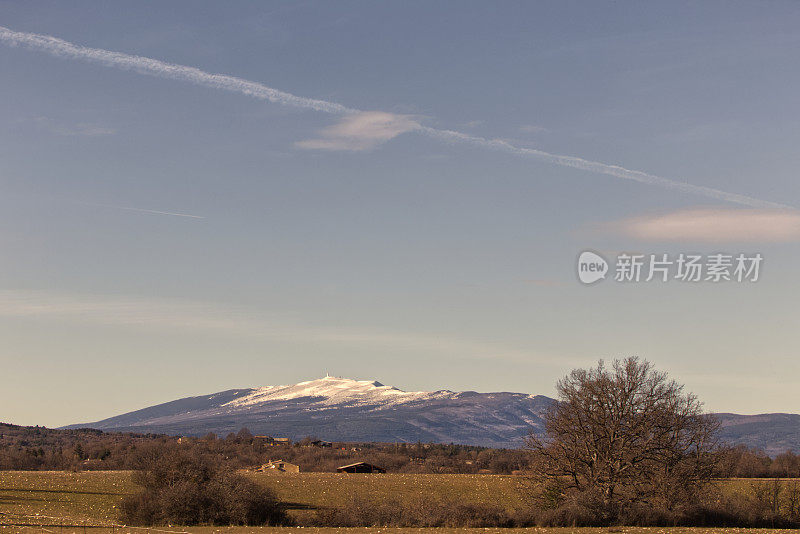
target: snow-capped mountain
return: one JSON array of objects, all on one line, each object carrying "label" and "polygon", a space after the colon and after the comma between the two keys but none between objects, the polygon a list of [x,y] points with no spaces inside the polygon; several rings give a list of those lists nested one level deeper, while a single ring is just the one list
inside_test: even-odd
[{"label": "snow-capped mountain", "polygon": [[236,408],[261,405],[266,402],[302,398],[311,398],[315,404],[327,405],[370,406],[386,408],[400,404],[450,396],[452,392],[447,391],[429,392],[408,392],[373,381],[358,381],[350,379],[327,376],[323,378],[287,386],[268,386],[255,389],[249,394],[227,403],[225,407]]},{"label": "snow-capped mountain", "polygon": [[266,434],[297,439],[311,435],[325,439],[341,441],[424,442],[449,442],[500,447],[518,447],[531,429],[541,430],[543,413],[553,401],[549,397],[507,392],[489,393],[441,391],[425,392],[408,392],[376,382],[326,376],[322,378],[292,385],[268,386],[251,389],[231,390],[204,396],[185,398],[92,423],[71,426],[113,430],[123,430],[188,435],[201,435],[211,432],[223,435],[246,427],[256,434]]},{"label": "snow-capped mountain", "polygon": [[[544,412],[555,400],[544,396],[504,392],[490,393],[439,391],[408,392],[373,381],[361,381],[328,376],[296,384],[224,391],[209,395],[185,398],[92,423],[73,425],[67,428],[88,427],[102,429],[198,436],[212,432],[223,436],[247,426],[253,433],[299,439],[309,435],[333,441],[388,442],[429,442],[469,444],[496,447],[518,447],[531,430],[538,433],[542,430]],[[800,415],[780,414],[742,415],[724,413],[717,414],[722,423],[720,438],[731,444],[743,444],[764,449],[773,456],[789,449],[800,451]]]}]

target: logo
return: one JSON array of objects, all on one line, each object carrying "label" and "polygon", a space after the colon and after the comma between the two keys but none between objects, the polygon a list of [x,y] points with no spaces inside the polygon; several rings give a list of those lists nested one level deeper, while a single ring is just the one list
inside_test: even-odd
[{"label": "logo", "polygon": [[605,259],[596,253],[589,251],[584,251],[579,256],[577,265],[578,273],[578,277],[581,282],[585,284],[592,284],[602,279],[604,279],[609,267]]},{"label": "logo", "polygon": [[[759,280],[763,257],[760,253],[749,254],[743,253],[722,253],[704,254],[683,253],[671,255],[667,253],[653,254],[631,254],[623,252],[617,255],[612,276],[613,281],[622,283],[651,282],[667,283],[671,281],[685,283],[712,282],[710,283],[748,282],[753,283]],[[600,255],[591,251],[584,251],[578,256],[577,269],[578,277],[581,283],[589,285],[606,278],[609,268],[608,262]]]}]

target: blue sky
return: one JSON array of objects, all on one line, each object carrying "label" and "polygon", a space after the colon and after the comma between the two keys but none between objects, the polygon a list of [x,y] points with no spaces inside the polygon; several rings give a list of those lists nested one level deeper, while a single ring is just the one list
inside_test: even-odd
[{"label": "blue sky", "polygon": [[[54,55],[45,50],[0,42],[0,356],[8,378],[0,391],[1,419],[16,423],[56,425],[92,420],[191,394],[312,379],[326,373],[380,381],[406,389],[505,390],[552,394],[554,381],[573,367],[633,354],[648,358],[686,384],[714,411],[799,411],[796,308],[800,186],[797,179],[800,93],[800,7],[796,3],[476,2],[77,3],[0,2],[0,26],[14,32],[52,36],[77,45],[135,55],[255,82],[296,96],[339,104],[359,113],[334,114],[273,103],[237,92]],[[612,258],[621,251],[656,253],[760,252],[765,258],[761,279],[755,284],[620,284],[607,280],[588,288],[575,279],[575,258],[587,248]],[[517,153],[525,148],[615,165],[670,180],[666,187],[557,164],[548,158]],[[430,136],[430,129],[510,143],[516,152]],[[699,186],[747,197],[744,203],[679,189]]]}]

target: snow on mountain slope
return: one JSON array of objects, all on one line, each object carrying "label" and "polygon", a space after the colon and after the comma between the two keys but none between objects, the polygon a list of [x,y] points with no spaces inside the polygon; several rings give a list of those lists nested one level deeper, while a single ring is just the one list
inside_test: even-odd
[{"label": "snow on mountain slope", "polygon": [[342,404],[363,406],[378,405],[385,407],[389,407],[409,402],[428,400],[433,398],[450,396],[455,395],[450,391],[428,392],[406,392],[390,386],[386,386],[376,381],[360,381],[344,378],[325,376],[327,377],[285,386],[268,386],[255,389],[250,394],[231,401],[223,406],[232,409],[255,406],[274,401],[307,398],[313,398],[317,404],[332,405]]}]

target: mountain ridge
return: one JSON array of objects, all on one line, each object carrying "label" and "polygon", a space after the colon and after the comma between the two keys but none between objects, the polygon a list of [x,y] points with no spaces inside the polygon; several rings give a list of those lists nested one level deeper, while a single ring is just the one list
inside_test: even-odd
[{"label": "mountain ridge", "polygon": [[[556,401],[548,396],[508,392],[479,393],[474,391],[406,391],[371,380],[358,380],[327,376],[322,378],[291,384],[229,390],[171,401],[90,423],[69,425],[64,428],[77,428],[199,436],[212,432],[222,435],[247,427],[256,434],[280,435],[296,439],[312,435],[333,441],[438,442],[512,448],[521,446],[530,431],[542,433],[545,412]],[[773,456],[790,449],[800,450],[800,415],[787,413],[747,415],[718,413],[721,424],[720,436],[725,442],[761,448]]]}]

